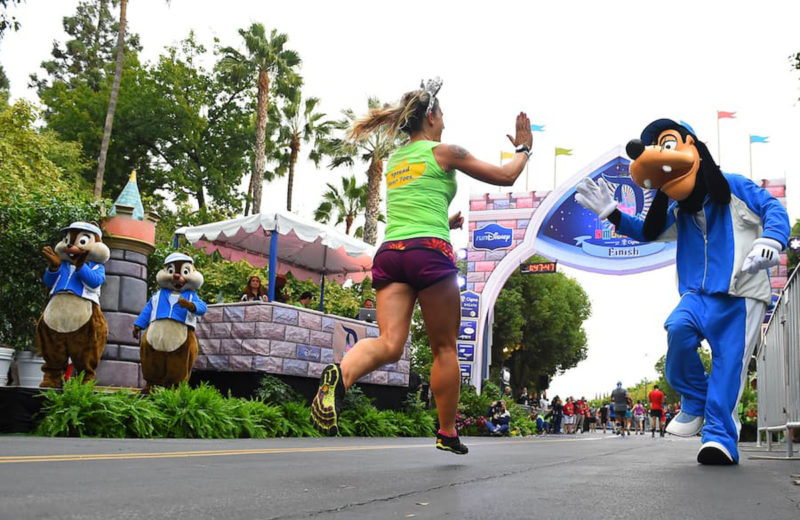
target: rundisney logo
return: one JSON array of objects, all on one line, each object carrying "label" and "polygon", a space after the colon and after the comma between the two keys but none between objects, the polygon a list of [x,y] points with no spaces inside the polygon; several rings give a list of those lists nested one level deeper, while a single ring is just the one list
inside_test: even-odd
[{"label": "rundisney logo", "polygon": [[497,232],[487,232],[483,235],[475,236],[475,242],[480,242],[496,240],[511,240],[511,234],[505,234]]}]

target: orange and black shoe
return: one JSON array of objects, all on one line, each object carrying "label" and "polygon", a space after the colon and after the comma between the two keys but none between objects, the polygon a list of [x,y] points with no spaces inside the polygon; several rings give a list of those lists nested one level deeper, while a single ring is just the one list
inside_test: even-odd
[{"label": "orange and black shoe", "polygon": [[333,437],[339,433],[338,422],[343,406],[345,390],[341,369],[338,364],[330,364],[322,372],[318,391],[312,401],[311,406],[311,420],[314,426],[322,433]]},{"label": "orange and black shoe", "polygon": [[452,436],[446,434],[440,430],[438,430],[436,438],[436,448],[440,450],[447,451],[460,455],[464,455],[468,453],[468,448],[460,442],[458,435]]}]

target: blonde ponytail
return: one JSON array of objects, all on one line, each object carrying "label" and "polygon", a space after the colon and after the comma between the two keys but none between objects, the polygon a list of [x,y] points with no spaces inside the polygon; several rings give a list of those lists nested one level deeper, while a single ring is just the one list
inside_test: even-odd
[{"label": "blonde ponytail", "polygon": [[375,108],[370,110],[367,116],[357,119],[353,124],[348,133],[347,138],[353,141],[358,141],[366,139],[375,132],[380,131],[386,132],[389,136],[394,137],[399,130],[409,133],[418,130],[421,126],[430,97],[430,94],[421,89],[404,94],[399,104],[393,106],[386,103],[382,108]]}]

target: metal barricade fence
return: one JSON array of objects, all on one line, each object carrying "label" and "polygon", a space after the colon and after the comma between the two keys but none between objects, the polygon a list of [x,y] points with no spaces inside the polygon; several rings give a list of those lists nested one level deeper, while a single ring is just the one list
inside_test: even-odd
[{"label": "metal barricade fence", "polygon": [[800,427],[800,280],[799,269],[795,268],[775,306],[757,353],[758,429],[758,443],[760,447],[762,432],[766,434],[768,448],[771,450],[772,432],[785,431],[787,457],[793,457],[792,430]]}]

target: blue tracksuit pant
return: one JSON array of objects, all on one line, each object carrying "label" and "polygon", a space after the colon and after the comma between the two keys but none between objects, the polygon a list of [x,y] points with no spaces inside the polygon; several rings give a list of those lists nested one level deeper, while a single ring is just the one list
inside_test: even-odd
[{"label": "blue tracksuit pant", "polygon": [[[746,383],[747,367],[759,337],[766,307],[764,303],[750,298],[742,298],[719,294],[711,295],[688,292],[683,295],[679,303],[665,323],[668,335],[668,347],[665,370],[667,380],[672,387],[682,395],[682,411],[692,415],[705,416],[705,425],[702,432],[702,442],[716,441],[726,447],[735,461],[739,459],[737,447],[740,425],[738,414],[738,403]],[[697,350],[705,337],[712,350],[712,366],[710,374],[706,374]]]}]

